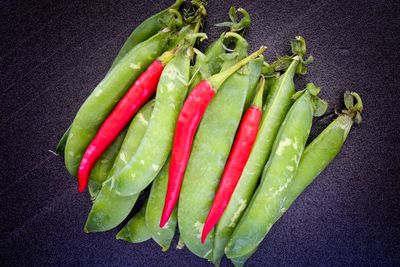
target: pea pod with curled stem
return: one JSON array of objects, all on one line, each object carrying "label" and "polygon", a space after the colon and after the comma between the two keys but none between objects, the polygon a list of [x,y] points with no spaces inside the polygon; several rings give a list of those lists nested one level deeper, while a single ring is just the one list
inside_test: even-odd
[{"label": "pea pod with curled stem", "polygon": [[[297,198],[330,163],[337,155],[340,151],[343,145],[346,140],[354,122],[359,124],[361,120],[361,113],[363,109],[362,101],[359,95],[354,92],[346,92],[344,97],[345,99],[346,109],[315,138],[305,149],[303,153],[295,176],[287,191],[282,207],[271,217],[271,224],[273,225],[290,207]],[[255,250],[239,258],[235,258],[235,262],[237,266],[241,266],[255,251]],[[356,104],[353,103],[355,99]]]},{"label": "pea pod with curled stem", "polygon": [[[221,55],[225,54],[225,48],[224,41],[226,40],[225,35],[227,33],[223,33],[218,39],[210,44],[203,55],[199,50],[195,50],[196,54],[196,62],[192,69],[195,74],[192,78],[191,86],[189,90],[191,92],[194,87],[201,81],[219,72],[221,69],[223,61]],[[221,27],[230,27],[230,32],[241,32],[250,26],[251,22],[250,16],[248,12],[242,8],[235,9],[232,5],[229,11],[229,16],[232,21],[217,24],[216,26]],[[242,15],[242,19],[239,21],[237,21],[237,15],[238,11]]]},{"label": "pea pod with curled stem", "polygon": [[145,223],[145,216],[146,208],[147,204],[145,203],[141,208],[138,213],[135,214],[121,230],[117,233],[116,238],[116,239],[121,240],[123,240],[132,243],[140,243],[148,240],[151,238],[151,234]]},{"label": "pea pod with curled stem", "polygon": [[110,171],[114,164],[115,159],[117,156],[125,137],[126,133],[126,129],[119,134],[119,135],[103,154],[94,166],[90,176],[88,186],[88,191],[93,201],[97,195],[102,187],[102,183],[105,181],[108,176]]},{"label": "pea pod with curled stem", "polygon": [[[181,16],[178,11],[179,7],[183,4],[184,0],[177,0],[174,4],[168,8],[152,16],[144,21],[132,32],[123,45],[118,53],[111,66],[109,72],[118,64],[125,55],[137,45],[142,42],[143,42],[151,37],[168,25],[173,25],[179,28],[181,23]],[[59,141],[56,148],[56,153],[59,155],[64,156],[65,148],[71,126],[70,125]]]},{"label": "pea pod with curled stem", "polygon": [[[231,146],[244,108],[247,96],[249,93],[249,77],[248,66],[236,72],[225,81],[207,108],[201,121],[194,139],[189,159],[185,173],[179,198],[178,215],[178,222],[181,238],[189,250],[200,257],[209,258],[212,256],[213,235],[211,234],[203,246],[200,239],[203,224],[205,220],[218,184],[225,163],[228,157]],[[221,73],[228,69],[237,61],[247,53],[247,43],[243,38],[236,34],[228,36],[237,38],[236,47],[234,54],[226,54],[225,61]],[[263,59],[257,59],[261,65]]]},{"label": "pea pod with curled stem", "polygon": [[303,37],[297,37],[292,43],[292,47],[293,55],[290,63],[290,57],[285,57],[287,66],[279,60],[267,68],[263,68],[263,73],[269,77],[275,75],[275,72],[286,67],[285,73],[276,78],[267,79],[266,83],[271,85],[263,111],[263,115],[261,120],[257,137],[248,160],[233,194],[221,218],[216,227],[213,255],[213,263],[218,264],[223,256],[225,248],[236,226],[251,198],[261,175],[262,170],[268,159],[273,143],[281,125],[289,109],[293,102],[291,98],[295,92],[294,79],[298,66],[305,63],[302,58],[306,53],[306,45]]},{"label": "pea pod with curled stem", "polygon": [[151,234],[152,239],[156,242],[161,246],[163,251],[167,251],[169,247],[174,235],[177,223],[177,210],[175,209],[172,215],[169,219],[166,225],[162,229],[159,225],[160,220],[163,208],[165,197],[167,189],[168,178],[169,160],[167,162],[163,167],[161,171],[153,181],[150,193],[146,207],[146,218],[145,222]]},{"label": "pea pod with curled stem", "polygon": [[160,32],[154,36],[138,45],[127,54],[115,68],[107,75],[86,100],[79,110],[72,124],[65,149],[65,163],[68,170],[73,176],[77,175],[77,171],[83,155],[87,147],[97,132],[104,120],[132,84],[135,79],[144,71],[150,63],[162,53],[170,35],[172,30],[166,30]]},{"label": "pea pod with curled stem", "polygon": [[264,168],[261,181],[246,210],[235,229],[229,242],[225,250],[226,256],[236,264],[240,264],[237,258],[242,262],[243,257],[253,253],[265,236],[272,225],[270,220],[276,212],[280,210],[286,196],[286,193],[292,182],[295,174],[311,128],[313,116],[321,116],[325,111],[327,106],[326,102],[318,98],[319,88],[310,83],[305,90],[296,93],[293,97],[296,101],[290,109],[283,122],[275,139],[270,158]]},{"label": "pea pod with curled stem", "polygon": [[[132,195],[134,196],[123,197],[114,193],[106,188],[102,187],[93,204],[85,225],[85,232],[98,232],[110,230],[122,222],[129,214],[139,195],[140,194]],[[130,124],[125,138],[117,156],[114,162],[113,166],[108,175],[110,177],[124,167],[129,157],[133,155],[139,146],[148,126],[148,122],[151,116],[154,105],[154,100],[152,100],[143,107],[136,115]]]}]

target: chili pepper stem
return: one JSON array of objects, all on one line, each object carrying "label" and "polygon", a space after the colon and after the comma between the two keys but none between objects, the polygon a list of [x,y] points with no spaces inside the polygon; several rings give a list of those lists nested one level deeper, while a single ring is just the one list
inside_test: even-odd
[{"label": "chili pepper stem", "polygon": [[225,81],[225,80],[242,67],[251,61],[251,60],[256,58],[266,50],[266,46],[261,46],[258,50],[254,52],[250,55],[237,63],[226,70],[215,75],[210,77],[211,78],[207,79],[213,90],[217,91]]},{"label": "chili pepper stem", "polygon": [[265,80],[264,76],[261,76],[258,86],[257,91],[257,93],[253,101],[252,106],[257,108],[262,109],[262,103],[264,90],[265,84]]}]

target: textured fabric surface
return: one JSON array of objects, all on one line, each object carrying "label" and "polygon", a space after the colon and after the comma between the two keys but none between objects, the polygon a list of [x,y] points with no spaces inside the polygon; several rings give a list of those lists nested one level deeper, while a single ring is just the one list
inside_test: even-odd
[{"label": "textured fabric surface", "polygon": [[[99,234],[83,234],[83,226],[90,207],[89,196],[77,193],[75,178],[69,177],[61,158],[52,154],[58,140],[87,96],[105,74],[119,48],[132,29],[149,16],[167,6],[173,1],[77,1],[41,1],[5,0],[0,2],[0,71],[1,75],[0,134],[0,265],[15,266],[19,265],[58,266],[66,265],[129,266],[202,266],[211,265],[187,251],[174,249],[175,241],[169,252],[163,253],[152,240],[141,244],[128,244],[115,239],[116,230]],[[223,31],[212,26],[216,23],[226,20],[230,4],[245,7],[252,16],[253,25],[246,35],[253,51],[263,43],[270,48],[265,54],[268,60],[289,51],[289,39],[302,34],[315,61],[309,68],[309,74],[296,80],[299,89],[309,80],[322,87],[321,96],[330,102],[330,112],[342,106],[342,94],[346,88],[359,92],[364,100],[365,108],[362,127],[355,127],[339,156],[301,196],[293,206],[273,228],[255,254],[248,262],[248,266],[333,266],[346,265],[399,266],[400,206],[400,167],[399,48],[399,1],[324,1],[308,0],[278,1],[225,1],[209,0],[206,29],[211,41]],[[317,119],[312,132],[313,137],[324,128],[331,118]],[[224,258],[222,266],[231,266]]]}]

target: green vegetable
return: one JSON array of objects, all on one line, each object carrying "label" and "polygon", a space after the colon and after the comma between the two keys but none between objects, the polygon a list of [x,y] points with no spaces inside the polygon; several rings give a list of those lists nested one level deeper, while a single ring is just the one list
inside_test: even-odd
[{"label": "green vegetable", "polygon": [[[216,227],[213,256],[213,263],[218,264],[223,256],[225,248],[244,210],[252,197],[263,168],[267,161],[274,141],[280,127],[292,103],[292,97],[295,92],[294,77],[299,64],[303,64],[302,59],[306,52],[304,38],[298,37],[292,44],[293,56],[285,73],[278,78],[266,79],[273,82],[268,95],[266,101],[256,140],[253,146],[251,153],[230,201]],[[280,60],[272,65],[272,70],[267,69],[269,76],[277,70],[273,68],[284,68]],[[295,44],[300,42],[300,49],[295,49],[298,45]]]},{"label": "green vegetable", "polygon": [[[306,147],[302,156],[295,176],[291,184],[288,189],[284,203],[280,213],[274,218],[273,222],[275,222],[292,204],[297,198],[308,186],[330,163],[338,154],[347,138],[352,126],[354,122],[359,123],[361,122],[361,113],[363,109],[362,101],[359,95],[354,92],[346,92],[344,96],[347,110],[345,110]],[[352,103],[356,99],[356,104]]]},{"label": "green vegetable", "polygon": [[[228,78],[209,105],[199,126],[193,143],[190,158],[186,170],[181,190],[178,211],[178,219],[181,238],[190,251],[201,257],[207,258],[211,258],[213,245],[213,234],[211,233],[204,244],[201,244],[200,238],[204,222],[210,208],[226,161],[229,155],[230,149],[245,106],[246,99],[252,88],[249,88],[249,68],[248,65]],[[234,54],[224,54],[225,60],[223,68],[224,70],[247,55],[247,42],[240,35],[231,33],[228,37],[236,38],[236,46]],[[261,66],[263,60],[257,59]]]},{"label": "green vegetable", "polygon": [[290,109],[285,119],[280,128],[272,149],[271,155],[263,171],[261,182],[252,198],[250,203],[239,223],[235,229],[225,251],[228,258],[233,259],[251,255],[263,239],[272,225],[271,218],[282,209],[282,205],[285,199],[287,190],[293,180],[311,128],[313,115],[318,116],[322,115],[325,111],[327,106],[326,102],[317,97],[320,90],[313,84],[308,84],[306,89],[296,93],[293,97],[296,101]]},{"label": "green vegetable", "polygon": [[[144,21],[132,32],[123,45],[118,53],[111,66],[109,72],[117,65],[125,55],[137,45],[142,42],[148,39],[154,35],[164,27],[168,25],[172,25],[180,27],[181,21],[181,17],[178,11],[179,7],[183,4],[184,0],[177,0],[173,5],[166,9],[150,17]],[[59,155],[64,156],[65,148],[71,126],[70,125],[59,141],[56,148],[56,153]]]},{"label": "green vegetable", "polygon": [[73,176],[77,175],[77,170],[86,148],[107,116],[139,75],[145,70],[150,63],[162,53],[172,31],[162,31],[146,41],[138,45],[128,53],[112,71],[107,75],[86,100],[78,112],[72,124],[65,150],[65,163],[68,170]]},{"label": "green vegetable", "polygon": [[145,218],[146,204],[144,204],[141,208],[138,213],[133,216],[129,221],[121,230],[116,236],[116,239],[121,240],[122,240],[133,243],[140,243],[148,240],[151,238],[151,234],[145,223]]},{"label": "green vegetable", "polygon": [[125,167],[115,174],[102,185],[122,196],[127,196],[140,193],[146,186],[150,184],[161,169],[165,162],[171,150],[175,125],[181,108],[186,97],[190,72],[190,56],[187,51],[183,51],[173,59],[166,65],[159,82],[157,90],[155,107],[150,119],[148,128],[138,149],[134,155],[128,159]]},{"label": "green vegetable", "polygon": [[[123,197],[113,192],[106,188],[102,187],[93,204],[93,206],[88,216],[85,227],[85,232],[96,232],[109,230],[115,227],[123,221],[129,214],[139,195],[139,194],[131,196]],[[128,158],[132,156],[136,151],[147,129],[148,121],[152,113],[154,105],[154,99],[140,109],[130,124],[125,138],[118,154],[114,162],[113,168],[110,170],[109,177],[118,172],[126,163]]]},{"label": "green vegetable", "polygon": [[103,154],[96,163],[91,173],[88,184],[88,190],[92,200],[94,200],[102,187],[102,183],[106,180],[112,167],[123,142],[126,134],[126,130],[125,130],[119,134],[119,135],[109,147]]},{"label": "green vegetable", "polygon": [[146,224],[151,234],[153,240],[161,246],[163,251],[167,251],[173,238],[175,231],[177,223],[177,210],[175,209],[166,225],[162,228],[159,226],[164,204],[167,188],[168,181],[169,159],[153,182],[148,200],[146,208]]},{"label": "green vegetable", "polygon": [[139,25],[135,29],[126,40],[124,44],[121,48],[113,62],[110,70],[115,67],[124,56],[129,53],[130,50],[140,43],[148,39],[154,35],[168,25],[170,25],[173,20],[176,20],[176,16],[180,16],[178,10],[180,6],[184,3],[184,0],[177,0],[174,4],[166,9],[148,18]]},{"label": "green vegetable", "polygon": [[[275,215],[271,217],[271,221],[272,225],[286,212],[297,198],[312,182],[329,164],[338,154],[344,143],[354,122],[359,123],[361,119],[361,113],[363,108],[361,99],[357,93],[346,92],[344,98],[348,100],[347,109],[324,130],[306,147],[302,155],[296,174],[293,179],[293,181],[289,186],[281,209]],[[245,262],[256,250],[253,251],[241,257],[231,259],[235,266],[242,266]],[[357,103],[353,104],[354,99],[356,99]]]}]

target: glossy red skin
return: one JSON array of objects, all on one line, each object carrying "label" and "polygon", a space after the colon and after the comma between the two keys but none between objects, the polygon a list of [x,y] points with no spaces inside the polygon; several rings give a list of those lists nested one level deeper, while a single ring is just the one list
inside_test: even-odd
[{"label": "glossy red skin", "polygon": [[242,120],[232,148],[218,189],[215,198],[204,225],[201,240],[204,243],[208,234],[218,222],[230,200],[247,162],[258,132],[262,113],[260,107],[251,106],[246,112]]},{"label": "glossy red skin", "polygon": [[203,80],[194,88],[186,100],[179,115],[175,131],[172,150],[167,191],[164,207],[160,223],[160,227],[162,227],[166,224],[170,217],[178,200],[185,170],[188,162],[195,133],[207,107],[216,93],[207,80]]},{"label": "glossy red skin", "polygon": [[141,107],[150,100],[150,99],[155,93],[164,66],[157,58],[139,77],[134,83],[103,123],[92,141],[87,148],[81,161],[78,171],[78,191],[83,192],[87,185],[90,174],[96,162],[126,126]]}]

